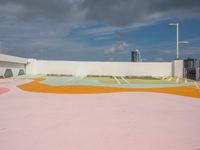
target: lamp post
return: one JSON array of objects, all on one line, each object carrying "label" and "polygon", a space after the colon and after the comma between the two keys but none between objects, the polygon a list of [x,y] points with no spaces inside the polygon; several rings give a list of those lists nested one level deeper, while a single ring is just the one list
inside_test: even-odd
[{"label": "lamp post", "polygon": [[178,61],[179,57],[179,44],[187,44],[190,42],[186,41],[179,41],[179,23],[170,23],[167,25],[172,26],[176,26],[176,58]]}]

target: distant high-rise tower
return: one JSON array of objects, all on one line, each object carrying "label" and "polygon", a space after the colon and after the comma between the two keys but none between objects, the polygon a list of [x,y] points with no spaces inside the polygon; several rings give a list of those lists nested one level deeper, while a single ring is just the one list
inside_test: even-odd
[{"label": "distant high-rise tower", "polygon": [[140,51],[137,49],[131,52],[131,61],[134,62],[140,62],[141,60]]}]

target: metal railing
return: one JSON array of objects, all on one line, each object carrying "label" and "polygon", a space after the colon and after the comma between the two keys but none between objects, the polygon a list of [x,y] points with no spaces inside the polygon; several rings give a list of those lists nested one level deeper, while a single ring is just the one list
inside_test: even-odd
[{"label": "metal railing", "polygon": [[198,80],[196,81],[200,80],[200,64],[198,60],[198,63],[192,68],[184,68],[184,78],[192,79],[193,80]]}]

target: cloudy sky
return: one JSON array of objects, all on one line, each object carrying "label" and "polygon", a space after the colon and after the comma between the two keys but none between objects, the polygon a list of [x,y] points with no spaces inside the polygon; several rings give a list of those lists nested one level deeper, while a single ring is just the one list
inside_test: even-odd
[{"label": "cloudy sky", "polygon": [[0,53],[15,55],[25,57],[41,59],[76,60],[109,61],[130,61],[130,55],[132,50],[136,49],[140,50],[144,61],[170,61],[176,57],[176,29],[166,25],[171,22],[180,22],[180,36],[181,40],[189,40],[189,44],[180,46],[180,50],[181,58],[193,57],[200,58],[200,0],[0,0]]}]

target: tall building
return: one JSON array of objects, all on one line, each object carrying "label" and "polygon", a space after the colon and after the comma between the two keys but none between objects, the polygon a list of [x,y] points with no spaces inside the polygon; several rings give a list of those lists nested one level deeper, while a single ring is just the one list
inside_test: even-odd
[{"label": "tall building", "polygon": [[131,52],[131,61],[134,62],[140,62],[141,60],[141,55],[139,50],[138,49]]}]

